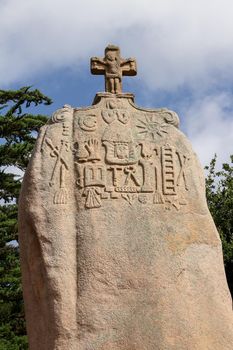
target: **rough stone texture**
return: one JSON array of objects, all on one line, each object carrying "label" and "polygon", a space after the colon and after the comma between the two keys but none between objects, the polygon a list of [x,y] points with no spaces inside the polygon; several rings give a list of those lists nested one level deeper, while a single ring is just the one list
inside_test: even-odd
[{"label": "rough stone texture", "polygon": [[20,201],[20,247],[27,326],[31,350],[233,350],[233,326],[232,303],[225,277],[220,239],[206,204],[203,172],[188,140],[178,128],[178,115],[168,110],[147,110],[136,107],[131,94],[119,94],[103,93],[96,96],[93,106],[83,109],[66,106],[54,114],[48,124],[42,128],[31,161],[24,178]]}]

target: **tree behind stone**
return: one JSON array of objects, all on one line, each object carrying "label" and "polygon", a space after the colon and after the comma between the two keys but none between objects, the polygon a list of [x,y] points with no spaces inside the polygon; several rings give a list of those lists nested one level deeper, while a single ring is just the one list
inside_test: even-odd
[{"label": "tree behind stone", "polygon": [[48,105],[52,103],[51,99],[44,95],[38,90],[31,90],[30,87],[24,87],[19,90],[13,91],[0,90],[0,204],[0,307],[0,350],[19,350],[28,348],[27,343],[24,314],[19,262],[19,254],[17,240],[17,203],[21,181],[19,176],[14,174],[20,171],[24,171],[28,163],[35,141],[39,128],[46,123],[47,117],[39,114],[35,115],[25,111],[34,109],[34,107],[43,104]]},{"label": "tree behind stone", "polygon": [[225,267],[229,287],[233,297],[233,154],[230,158],[230,163],[223,163],[221,171],[216,171],[216,158],[216,154],[207,168],[208,172],[206,179],[206,190],[208,205],[216,225],[222,241]]}]

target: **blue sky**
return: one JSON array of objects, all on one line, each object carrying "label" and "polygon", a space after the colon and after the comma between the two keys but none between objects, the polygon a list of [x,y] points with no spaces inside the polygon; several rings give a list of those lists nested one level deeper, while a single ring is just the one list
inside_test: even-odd
[{"label": "blue sky", "polygon": [[15,89],[28,84],[38,88],[53,99],[54,104],[40,111],[49,114],[66,103],[75,107],[86,106],[92,103],[95,93],[104,89],[104,78],[90,75],[89,61],[91,56],[103,56],[105,46],[110,43],[120,45],[122,57],[133,57],[137,58],[138,72],[137,77],[125,78],[123,84],[124,92],[134,92],[136,104],[152,108],[166,107],[177,112],[181,120],[181,128],[190,139],[203,165],[208,164],[214,153],[218,153],[219,163],[229,160],[229,155],[233,153],[233,25],[232,17],[233,9],[233,0],[120,0],[116,1],[110,0],[65,0],[0,0],[0,76],[2,89]]}]

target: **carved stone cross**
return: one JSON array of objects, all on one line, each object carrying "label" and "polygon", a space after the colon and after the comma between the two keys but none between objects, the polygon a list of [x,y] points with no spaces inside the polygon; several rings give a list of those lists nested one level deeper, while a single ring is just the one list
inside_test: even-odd
[{"label": "carved stone cross", "polygon": [[112,45],[108,45],[105,50],[105,58],[91,57],[91,73],[97,75],[105,75],[105,91],[112,93],[117,94],[122,92],[122,76],[135,76],[137,73],[136,60],[131,58],[125,59],[120,58],[120,51],[119,47]]}]

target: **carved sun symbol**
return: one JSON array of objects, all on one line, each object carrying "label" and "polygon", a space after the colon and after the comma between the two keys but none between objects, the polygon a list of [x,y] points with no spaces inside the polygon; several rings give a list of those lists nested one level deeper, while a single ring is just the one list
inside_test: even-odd
[{"label": "carved sun symbol", "polygon": [[149,138],[153,140],[156,138],[156,135],[163,136],[163,133],[167,133],[166,128],[169,126],[165,123],[160,123],[154,119],[158,118],[157,117],[153,115],[151,116],[146,116],[144,120],[138,120],[138,124],[136,126],[140,129],[139,134],[140,136],[144,136],[144,138]]}]

